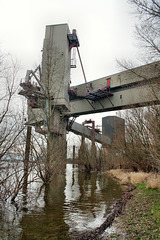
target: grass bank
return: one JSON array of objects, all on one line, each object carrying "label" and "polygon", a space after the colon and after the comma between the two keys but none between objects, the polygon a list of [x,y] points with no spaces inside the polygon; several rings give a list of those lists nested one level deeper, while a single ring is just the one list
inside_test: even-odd
[{"label": "grass bank", "polygon": [[111,239],[119,239],[119,240],[123,239],[130,240],[134,239],[145,240],[151,239],[155,240],[156,239],[160,239],[160,175],[149,174],[141,172],[137,173],[130,172],[130,173],[119,170],[110,170],[110,174],[119,179],[122,184],[129,183],[127,182],[134,184],[137,188],[134,190],[132,199],[128,202],[124,213],[119,217],[117,226],[123,230],[116,233],[111,234]]}]

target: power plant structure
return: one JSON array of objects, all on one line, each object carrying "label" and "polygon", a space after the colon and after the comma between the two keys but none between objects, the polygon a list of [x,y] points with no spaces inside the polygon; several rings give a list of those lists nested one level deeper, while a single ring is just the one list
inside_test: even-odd
[{"label": "power plant structure", "polygon": [[[93,131],[84,126],[75,122],[76,118],[81,115],[95,113],[112,111],[126,109],[160,103],[160,90],[156,87],[160,80],[160,62],[156,62],[108,76],[95,80],[87,82],[79,50],[80,43],[75,29],[71,33],[67,24],[59,24],[46,26],[45,38],[43,46],[42,65],[38,66],[35,70],[27,70],[25,81],[19,84],[23,88],[19,93],[28,99],[28,124],[35,127],[37,132],[48,135],[48,140],[53,151],[58,152],[57,157],[62,157],[63,159],[66,154],[66,135],[68,131],[73,131],[74,133],[84,135],[89,138],[92,138]],[[107,125],[107,131],[105,126],[101,134],[95,131],[94,140],[106,144],[111,144],[115,134],[125,134],[118,131],[118,128],[124,128],[124,121],[114,117],[102,121],[102,126]],[[77,50],[84,78],[84,84],[77,85],[72,87],[70,85],[70,70],[76,66],[71,56],[71,52]]]},{"label": "power plant structure", "polygon": [[102,135],[104,136],[108,136],[108,137],[110,140],[110,144],[114,143],[114,141],[119,140],[121,142],[125,142],[125,120],[122,118],[115,116],[107,116],[102,118]]}]

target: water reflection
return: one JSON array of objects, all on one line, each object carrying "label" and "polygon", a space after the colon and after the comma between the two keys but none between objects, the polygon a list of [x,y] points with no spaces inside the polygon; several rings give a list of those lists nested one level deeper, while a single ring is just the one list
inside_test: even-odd
[{"label": "water reflection", "polygon": [[[3,227],[5,224],[8,233],[5,233],[6,239],[35,240],[53,239],[66,240],[71,239],[76,236],[82,231],[94,228],[100,225],[104,221],[109,210],[109,208],[114,199],[119,198],[121,193],[121,189],[118,183],[112,179],[107,178],[106,174],[100,173],[90,173],[92,174],[78,173],[78,165],[66,164],[66,174],[63,176],[56,176],[51,185],[41,188],[40,183],[33,183],[28,192],[28,197],[29,195],[27,206],[28,212],[23,212],[15,213],[14,223],[9,222],[9,216],[7,212],[2,216],[8,216],[5,223],[5,217],[3,217]],[[12,234],[13,238],[9,238]],[[39,197],[38,192],[40,192]],[[38,198],[34,197],[38,196]]]},{"label": "water reflection", "polygon": [[106,174],[100,173],[84,174],[86,173],[78,173],[78,166],[74,165],[68,164],[66,168],[66,185],[64,193],[65,193],[64,212],[64,221],[69,227],[70,236],[79,234],[79,232],[90,229],[93,229],[101,225],[104,221],[109,210],[111,203],[115,198],[120,197],[121,191],[120,186],[112,179],[106,177]]},{"label": "water reflection", "polygon": [[60,175],[60,176],[55,177],[53,180],[53,184],[47,185],[49,186],[45,186],[44,193],[44,203],[45,203],[44,207],[39,210],[41,211],[37,211],[37,209],[33,210],[22,217],[21,226],[23,230],[23,234],[21,238],[21,240],[28,239],[37,239],[35,240],[44,239],[69,239],[71,238],[67,237],[68,230],[68,226],[65,224],[64,219],[64,212],[63,208],[64,202],[65,176]]},{"label": "water reflection", "polygon": [[78,200],[81,194],[80,193],[80,187],[78,181],[78,167],[77,165],[67,164],[66,167],[66,184],[64,192],[65,194],[65,202],[69,202],[68,203],[73,201]]}]

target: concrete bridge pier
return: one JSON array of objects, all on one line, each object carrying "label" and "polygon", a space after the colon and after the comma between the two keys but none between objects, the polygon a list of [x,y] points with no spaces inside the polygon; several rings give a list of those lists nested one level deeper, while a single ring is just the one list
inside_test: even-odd
[{"label": "concrete bridge pier", "polygon": [[40,79],[38,82],[40,89],[37,96],[37,90],[33,92],[38,99],[36,106],[32,105],[28,110],[28,123],[36,126],[36,131],[43,134],[46,134],[47,138],[47,164],[50,171],[56,171],[57,168],[65,170],[62,166],[66,157],[67,150],[66,137],[66,130],[68,119],[68,117],[64,117],[64,112],[69,112],[70,110],[69,97],[68,90],[70,83],[70,73],[71,57],[70,44],[68,39],[68,35],[70,32],[67,24],[61,24],[57,25],[52,25],[46,26],[45,39],[44,39],[41,71],[40,75]]},{"label": "concrete bridge pier", "polygon": [[54,161],[56,166],[59,165],[61,169],[65,168],[61,168],[67,155],[66,132],[68,118],[64,116],[63,112],[69,112],[70,110],[69,97],[68,90],[70,83],[70,74],[71,56],[70,45],[67,37],[70,32],[67,24],[60,24],[56,25],[47,26],[45,36],[43,48],[42,67],[42,73],[40,82],[42,87],[41,88],[42,94],[46,95],[47,101],[47,105],[46,114],[45,118],[48,126],[47,135],[48,140],[47,141],[49,147],[50,161]]}]

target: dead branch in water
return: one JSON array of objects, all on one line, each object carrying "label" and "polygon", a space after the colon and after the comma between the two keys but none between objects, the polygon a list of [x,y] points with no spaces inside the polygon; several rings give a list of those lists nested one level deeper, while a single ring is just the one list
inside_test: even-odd
[{"label": "dead branch in water", "polygon": [[111,226],[116,216],[117,218],[122,212],[127,202],[131,199],[132,195],[132,193],[131,193],[136,187],[130,184],[129,183],[128,188],[126,191],[123,191],[121,199],[118,200],[114,203],[112,212],[109,214],[104,222],[101,226],[96,228],[96,229],[82,233],[79,237],[75,238],[75,240],[86,240],[90,239],[90,240],[94,239],[99,239],[99,235],[101,235],[106,229],[107,228]]}]

